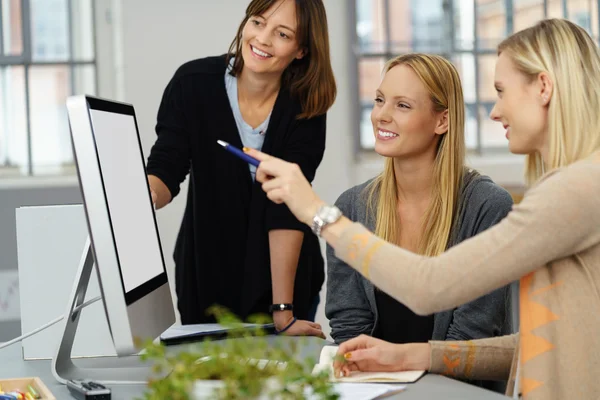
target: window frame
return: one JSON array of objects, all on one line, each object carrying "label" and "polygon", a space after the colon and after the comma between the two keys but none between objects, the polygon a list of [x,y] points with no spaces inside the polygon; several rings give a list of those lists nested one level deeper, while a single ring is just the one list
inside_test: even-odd
[{"label": "window frame", "polygon": [[[13,67],[23,67],[24,75],[24,89],[26,130],[27,156],[27,174],[19,174],[18,177],[30,177],[37,176],[34,172],[32,145],[31,118],[30,89],[30,71],[31,67],[48,66],[67,66],[70,72],[69,91],[70,95],[74,95],[75,83],[75,68],[81,66],[94,66],[94,82],[96,93],[99,89],[97,55],[96,14],[97,10],[96,0],[91,0],[91,21],[92,57],[87,60],[78,60],[74,57],[73,40],[74,36],[73,27],[73,1],[79,0],[66,0],[67,10],[66,20],[68,24],[68,51],[69,55],[66,60],[54,61],[37,61],[33,59],[32,50],[31,17],[31,7],[30,0],[19,0],[21,5],[21,19],[22,53],[18,55],[4,55],[3,9],[1,2],[9,0],[0,0],[0,64],[0,68]],[[76,173],[72,172],[60,174],[57,176],[70,176]],[[12,167],[9,165],[0,164],[0,170]],[[0,180],[10,177],[0,176]]]},{"label": "window frame", "polygon": [[[357,10],[358,0],[347,0],[349,13],[351,46],[353,60],[351,70],[352,93],[354,97],[354,144],[355,155],[374,153],[373,148],[363,146],[361,139],[361,116],[363,111],[369,107],[363,103],[360,94],[359,67],[361,60],[373,58],[383,58],[387,60],[402,53],[393,53],[391,49],[392,45],[390,23],[390,0],[371,0],[375,1],[381,1],[383,5],[383,30],[385,38],[382,52],[376,52],[362,51],[358,38],[358,17]],[[449,59],[459,54],[471,54],[474,59],[475,99],[471,102],[465,102],[465,106],[478,110],[482,107],[489,107],[491,102],[482,100],[479,82],[480,78],[480,68],[479,64],[480,56],[497,54],[495,49],[481,47],[478,33],[479,23],[478,0],[473,0],[473,44],[472,49],[459,49],[456,44],[454,15],[455,15],[454,0],[442,0],[444,31],[449,33],[450,40],[445,41],[441,46],[444,51],[437,53]],[[467,149],[469,153],[477,155],[488,154],[507,154],[507,149],[496,147],[483,147],[481,113],[475,112],[475,118],[477,123],[476,136],[476,147]],[[505,31],[505,38],[514,32],[514,0],[503,0]],[[569,19],[568,0],[561,0],[563,18]],[[599,34],[596,40],[600,45],[600,0],[597,0],[597,26]],[[543,18],[548,18],[548,0],[542,0]],[[408,45],[413,49],[417,43],[413,40]],[[592,25],[593,17],[590,13],[590,28],[593,32]]]}]

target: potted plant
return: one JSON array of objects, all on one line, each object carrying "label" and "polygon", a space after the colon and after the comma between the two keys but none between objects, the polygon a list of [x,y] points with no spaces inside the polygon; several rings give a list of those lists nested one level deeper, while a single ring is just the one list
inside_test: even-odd
[{"label": "potted plant", "polygon": [[[143,399],[150,400],[168,399],[177,400],[232,399],[303,399],[307,398],[328,400],[338,399],[339,395],[334,390],[327,373],[313,374],[314,359],[299,359],[298,350],[302,344],[297,341],[268,340],[266,332],[259,328],[239,330],[231,329],[227,340],[219,341],[206,340],[176,353],[172,352],[160,343],[146,343],[142,359],[151,362],[157,378],[151,379]],[[228,327],[240,326],[240,320],[222,308],[215,308],[211,310],[219,323]],[[267,322],[263,316],[249,319],[252,323],[261,324]],[[267,360],[278,360],[279,362],[267,362]]]}]

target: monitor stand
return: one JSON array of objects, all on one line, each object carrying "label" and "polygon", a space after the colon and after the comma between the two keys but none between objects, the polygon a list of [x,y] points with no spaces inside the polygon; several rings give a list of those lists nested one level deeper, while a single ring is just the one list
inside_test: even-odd
[{"label": "monitor stand", "polygon": [[72,290],[62,324],[62,338],[52,363],[52,371],[55,378],[61,383],[65,384],[69,380],[74,379],[79,380],[88,379],[109,384],[146,384],[152,375],[151,366],[142,362],[138,355],[119,357],[114,356],[78,358],[74,363],[72,356],[72,351],[74,340],[82,309],[78,309],[84,302],[86,293],[94,264],[93,252],[89,237],[86,241]]}]

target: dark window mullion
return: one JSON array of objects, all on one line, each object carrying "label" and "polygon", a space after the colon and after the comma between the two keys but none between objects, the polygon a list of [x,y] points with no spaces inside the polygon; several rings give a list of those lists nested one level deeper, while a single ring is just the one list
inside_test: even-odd
[{"label": "dark window mullion", "polygon": [[473,0],[474,24],[473,22],[474,35],[473,52],[475,80],[475,100],[476,110],[475,114],[476,122],[476,136],[477,140],[476,151],[478,154],[482,154],[482,142],[481,119],[479,110],[480,102],[480,89],[479,80],[480,76],[479,71],[479,51],[478,28],[478,7],[477,0]]},{"label": "dark window mullion", "polygon": [[2,0],[0,0],[0,60],[1,60],[4,54],[4,36],[3,17],[3,13]]},{"label": "dark window mullion", "polygon": [[92,26],[92,44],[93,48],[92,52],[93,56],[94,74],[94,94],[99,96],[99,80],[97,70],[97,60],[96,53],[97,43],[96,20],[96,2],[91,0]]},{"label": "dark window mullion", "polygon": [[26,122],[27,144],[27,170],[29,176],[33,176],[33,167],[32,144],[31,119],[30,100],[30,81],[29,79],[30,65],[26,64],[25,63],[24,67],[25,101],[25,114]]},{"label": "dark window mullion", "polygon": [[26,126],[27,148],[27,171],[29,176],[33,176],[32,134],[31,130],[30,89],[30,82],[29,78],[30,72],[30,65],[32,62],[32,51],[31,28],[31,13],[30,0],[22,0],[21,6],[22,18],[22,29],[23,51],[24,80],[25,88],[25,112]]},{"label": "dark window mullion", "polygon": [[389,0],[384,0],[384,31],[385,35],[384,46],[384,53],[389,55],[391,52],[391,35],[390,12],[390,5]]},{"label": "dark window mullion", "polygon": [[69,80],[70,88],[69,93],[74,94],[75,88],[75,67],[73,63],[74,59],[73,48],[73,37],[74,33],[73,22],[73,7],[72,0],[67,0],[67,16],[66,20],[68,25],[67,29],[68,35],[68,56],[69,76]]},{"label": "dark window mullion", "polygon": [[505,4],[506,22],[505,36],[507,37],[513,33],[514,31],[514,7],[513,0],[505,0]]},{"label": "dark window mullion", "polygon": [[349,49],[355,62],[351,64],[353,67],[350,72],[352,78],[351,81],[356,83],[352,86],[354,97],[357,101],[353,102],[353,110],[355,127],[354,156],[357,157],[358,151],[363,149],[360,128],[361,124],[360,99],[359,64],[362,57],[360,53],[361,53],[357,30],[358,15],[356,8],[357,5],[356,0],[345,0],[351,5],[348,9],[350,13],[349,20],[353,22],[352,26],[349,27],[350,31],[349,34],[351,38]]}]

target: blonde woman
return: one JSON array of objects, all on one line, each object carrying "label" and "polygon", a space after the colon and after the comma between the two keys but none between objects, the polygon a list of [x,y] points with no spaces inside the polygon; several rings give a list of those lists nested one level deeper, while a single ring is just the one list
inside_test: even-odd
[{"label": "blonde woman", "polygon": [[[336,201],[336,206],[351,220],[362,223],[384,240],[420,254],[434,256],[443,253],[446,249],[490,227],[506,216],[513,204],[509,194],[489,179],[465,167],[464,104],[459,74],[453,65],[441,56],[422,54],[407,54],[392,59],[385,65],[383,78],[377,90],[371,117],[375,139],[375,151],[386,158],[383,172],[376,178],[348,190]],[[340,343],[364,333],[395,343],[426,342],[430,340],[460,340],[497,336],[511,332],[508,323],[508,285],[463,306],[427,316],[419,316],[384,292],[375,288],[373,284],[336,257],[332,247],[327,248],[327,298],[325,311],[330,323],[333,340]]]},{"label": "blonde woman", "polygon": [[296,166],[257,152],[250,153],[261,160],[258,176],[270,200],[286,203],[300,220],[314,227],[335,248],[337,256],[421,316],[467,303],[520,277],[520,334],[480,340],[396,345],[363,336],[340,345],[340,353],[346,354],[349,364],[335,364],[338,373],[346,374],[353,370],[395,370],[421,368],[454,376],[476,379],[510,379],[508,394],[529,399],[600,399],[600,294],[600,133],[600,54],[592,38],[580,27],[568,21],[554,19],[543,21],[508,38],[499,46],[495,77],[498,100],[490,116],[505,126],[511,152],[528,155],[527,172],[531,185],[523,200],[497,225],[435,257],[421,256],[386,242],[326,206],[311,189]]}]

